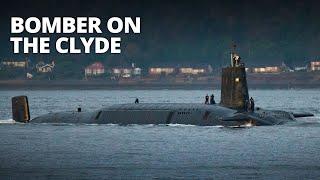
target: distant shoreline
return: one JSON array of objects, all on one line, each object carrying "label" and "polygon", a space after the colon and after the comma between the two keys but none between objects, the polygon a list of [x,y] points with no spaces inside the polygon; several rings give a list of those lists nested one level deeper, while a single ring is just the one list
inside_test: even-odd
[{"label": "distant shoreline", "polygon": [[[174,82],[165,82],[165,81],[141,83],[142,82],[112,82],[101,80],[93,80],[89,81],[83,80],[53,80],[49,81],[43,80],[0,80],[0,90],[122,90],[120,89],[127,90],[155,90],[168,89],[197,90],[220,89],[220,81],[216,80],[212,82],[182,82],[178,83]],[[314,83],[300,83],[282,83],[271,81],[265,81],[249,83],[251,81],[248,81],[248,85],[250,89],[316,89],[320,88],[320,82]]]}]

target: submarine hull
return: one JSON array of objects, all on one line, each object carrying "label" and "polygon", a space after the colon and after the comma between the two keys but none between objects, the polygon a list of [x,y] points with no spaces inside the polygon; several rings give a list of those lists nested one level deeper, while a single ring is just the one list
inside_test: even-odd
[{"label": "submarine hull", "polygon": [[40,116],[30,121],[32,123],[74,123],[97,124],[118,124],[122,125],[137,124],[181,124],[205,126],[214,126],[218,125],[227,126],[238,126],[250,124],[255,125],[270,125],[281,124],[285,122],[295,120],[291,113],[280,111],[271,111],[259,110],[255,112],[239,112],[236,110],[217,105],[197,104],[175,104],[147,103],[145,104],[122,104],[109,106],[97,111],[89,112],[68,112],[52,113],[42,116]]}]

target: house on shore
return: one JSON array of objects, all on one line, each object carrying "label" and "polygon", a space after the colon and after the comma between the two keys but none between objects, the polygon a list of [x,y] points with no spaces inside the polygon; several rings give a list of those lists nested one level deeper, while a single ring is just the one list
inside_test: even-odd
[{"label": "house on shore", "polygon": [[140,77],[142,74],[142,69],[138,67],[137,68],[133,62],[132,65],[129,67],[130,66],[113,67],[111,70],[112,77],[113,79],[118,78],[125,78]]},{"label": "house on shore", "polygon": [[209,74],[213,72],[213,67],[212,69],[211,65],[196,65],[192,66],[182,66],[178,68],[178,71],[180,75],[193,75],[193,76]]},{"label": "house on shore", "polygon": [[160,66],[150,67],[149,70],[149,75],[152,76],[163,75],[167,76],[169,75],[188,76],[196,76],[208,74],[213,72],[211,65],[178,65],[174,66]]},{"label": "house on shore", "polygon": [[104,65],[100,62],[96,62],[90,65],[85,68],[85,78],[89,77],[100,76],[104,74],[105,73],[105,69]]},{"label": "house on shore", "polygon": [[9,59],[7,60],[3,60],[1,63],[2,66],[12,68],[23,68],[27,69],[29,66],[29,60],[26,59],[24,60]]},{"label": "house on shore", "polygon": [[251,68],[251,72],[254,73],[280,73],[282,71],[280,67],[278,66],[267,66],[265,67],[255,67]]},{"label": "house on shore", "polygon": [[149,75],[153,76],[160,75],[167,75],[165,76],[172,74],[174,74],[176,72],[176,68],[172,67],[153,67],[149,68]]},{"label": "house on shore", "polygon": [[320,71],[320,61],[311,61],[310,64],[310,71]]},{"label": "house on shore", "polygon": [[53,60],[52,62],[47,64],[42,61],[40,61],[40,62],[36,64],[36,69],[38,73],[48,73],[53,72],[53,70],[55,66],[55,62]]}]

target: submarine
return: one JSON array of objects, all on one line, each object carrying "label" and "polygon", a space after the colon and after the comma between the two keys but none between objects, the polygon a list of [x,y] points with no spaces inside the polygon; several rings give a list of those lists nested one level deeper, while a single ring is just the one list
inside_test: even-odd
[{"label": "submarine", "polygon": [[140,124],[180,124],[206,126],[233,126],[237,127],[244,126],[256,126],[279,125],[287,122],[294,121],[298,118],[312,116],[314,115],[310,113],[296,113],[277,110],[267,110],[260,108],[255,108],[249,112],[247,106],[249,99],[249,95],[245,67],[244,63],[240,63],[240,57],[233,50],[230,57],[231,61],[229,66],[222,68],[221,89],[221,99],[219,104],[195,103],[144,103],[118,104],[110,105],[96,111],[84,112],[79,108],[75,111],[71,111],[52,113],[47,114],[31,119],[29,109],[28,98],[25,96],[17,96],[12,98],[12,111],[13,121],[25,123],[72,123],[95,124],[117,124],[121,125]]}]

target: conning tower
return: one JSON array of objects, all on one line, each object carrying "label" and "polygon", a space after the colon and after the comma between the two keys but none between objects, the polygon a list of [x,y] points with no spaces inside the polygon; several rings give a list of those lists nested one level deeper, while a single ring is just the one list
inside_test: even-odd
[{"label": "conning tower", "polygon": [[234,44],[234,49],[231,53],[231,63],[230,67],[226,67],[222,69],[221,90],[221,100],[220,104],[226,107],[228,107],[234,109],[240,110],[244,109],[246,101],[250,100],[249,99],[248,89],[247,84],[245,67],[244,63],[240,63],[240,56],[235,53],[235,46]]}]

